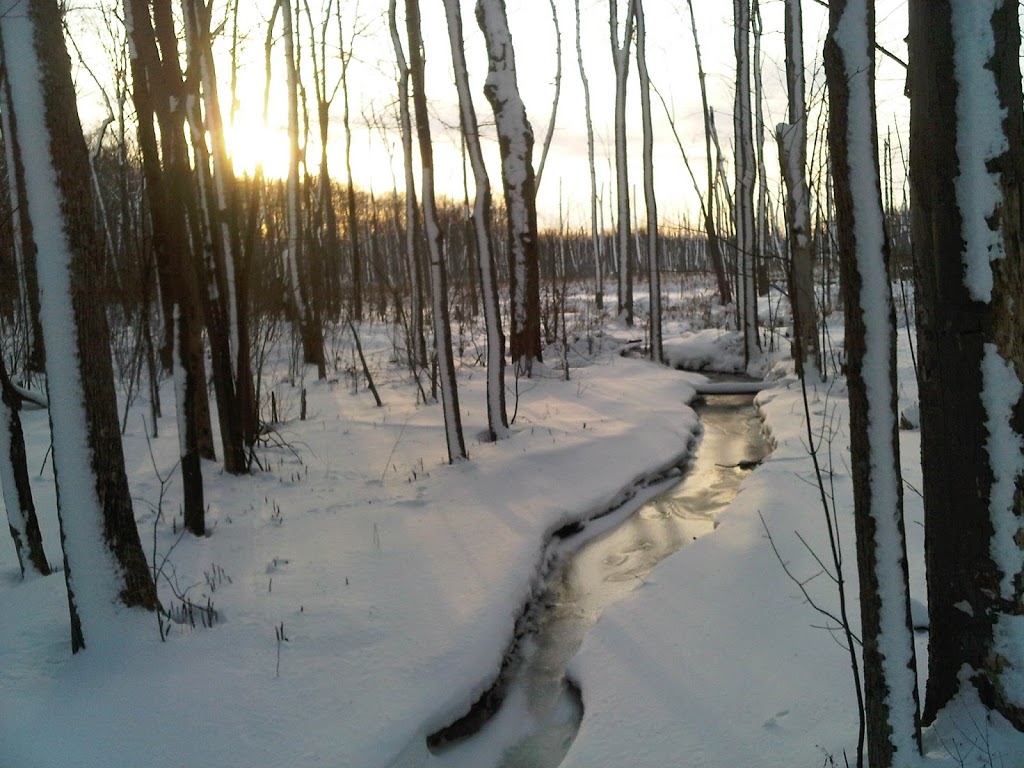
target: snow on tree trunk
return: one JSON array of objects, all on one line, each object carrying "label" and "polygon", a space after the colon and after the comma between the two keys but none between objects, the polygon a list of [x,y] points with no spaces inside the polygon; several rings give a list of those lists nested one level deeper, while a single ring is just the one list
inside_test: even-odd
[{"label": "snow on tree trunk", "polygon": [[459,97],[461,126],[472,167],[475,185],[475,196],[472,219],[480,276],[481,293],[483,300],[487,341],[487,397],[488,431],[491,441],[506,437],[508,425],[506,413],[504,377],[504,338],[501,321],[495,262],[492,244],[492,224],[490,187],[481,147],[477,118],[473,105],[465,58],[461,15],[459,0],[444,0],[456,84]]},{"label": "snow on tree trunk", "polygon": [[508,227],[511,302],[510,321],[510,354],[519,374],[530,375],[533,361],[542,359],[540,324],[540,282],[534,171],[532,161],[534,137],[518,88],[513,43],[509,30],[504,0],[477,0],[476,19],[486,42],[489,66],[483,91],[494,112],[498,136]]},{"label": "snow on tree trunk", "polygon": [[0,353],[0,490],[2,490],[10,531],[23,577],[27,572],[48,575],[51,571],[45,554],[31,490],[22,428],[19,414],[20,399],[9,378],[3,357]]},{"label": "snow on tree trunk", "polygon": [[786,68],[788,92],[788,124],[779,124],[776,129],[781,167],[786,185],[786,218],[789,246],[789,295],[793,314],[794,344],[793,354],[798,375],[810,374],[813,379],[821,378],[820,357],[817,330],[817,310],[815,297],[810,220],[810,198],[806,177],[807,116],[804,89],[804,68],[801,6],[799,0],[786,0],[785,17]]},{"label": "snow on tree trunk", "polygon": [[734,127],[736,153],[734,214],[736,233],[737,293],[740,322],[743,330],[745,362],[748,366],[757,356],[760,348],[757,323],[757,301],[754,268],[754,255],[756,244],[753,195],[755,180],[755,152],[753,142],[749,48],[750,16],[750,0],[734,0],[734,47],[737,69],[735,88]]},{"label": "snow on tree trunk", "polygon": [[1024,560],[1021,518],[1024,513],[1024,393],[1024,257],[1021,250],[1024,115],[1018,54],[1020,38],[1017,4],[1002,0],[957,1],[942,4],[910,3],[910,46],[912,234],[920,263],[917,271],[919,376],[929,612],[929,675],[924,718],[929,721],[957,694],[965,667],[986,703],[1024,731]]},{"label": "snow on tree trunk", "polygon": [[908,576],[903,518],[895,385],[895,316],[888,276],[888,246],[885,234],[878,161],[874,91],[874,9],[871,0],[831,0],[830,27],[825,46],[825,66],[830,100],[829,145],[834,169],[838,236],[846,311],[846,344],[855,525],[860,592],[868,754],[873,768],[911,764],[920,748],[916,664],[910,616]]},{"label": "snow on tree trunk", "polygon": [[654,187],[653,138],[650,98],[650,82],[646,57],[646,29],[642,0],[630,0],[634,4],[637,44],[637,60],[640,88],[643,134],[643,169],[645,202],[647,214],[647,242],[650,300],[650,355],[653,362],[664,363],[662,340],[661,296],[659,256],[659,240],[656,199]]},{"label": "snow on tree trunk", "polygon": [[429,257],[435,345],[444,416],[449,462],[468,458],[463,436],[453,355],[448,305],[447,273],[442,244],[442,233],[438,220],[434,194],[433,157],[426,96],[424,91],[425,69],[418,0],[406,0],[406,23],[409,46],[410,70],[413,86],[413,96],[422,172],[422,195],[424,220]]},{"label": "snow on tree trunk", "polygon": [[157,596],[135,522],[122,453],[105,307],[95,297],[94,287],[101,283],[102,247],[94,228],[87,150],[82,135],[58,6],[51,0],[1,0],[0,5],[0,33],[11,84],[11,105],[22,128],[19,144],[25,158],[27,203],[32,220],[49,224],[35,230],[42,325],[47,353],[47,383],[58,505],[71,624],[72,649],[76,651],[109,635],[121,619],[119,605],[157,609]]},{"label": "snow on tree trunk", "polygon": [[633,2],[629,0],[621,45],[618,36],[618,0],[609,0],[612,56],[615,74],[615,91],[614,116],[616,183],[617,216],[616,251],[618,259],[618,302],[617,311],[629,327],[633,324],[633,281],[630,228],[631,215],[628,182],[626,119],[626,98],[631,44],[635,20],[634,15],[635,10]]}]

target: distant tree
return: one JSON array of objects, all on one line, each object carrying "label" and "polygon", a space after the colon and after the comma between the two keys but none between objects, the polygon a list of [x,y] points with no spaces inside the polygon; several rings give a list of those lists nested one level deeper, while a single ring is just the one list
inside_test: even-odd
[{"label": "distant tree", "polygon": [[58,4],[53,0],[1,0],[0,5],[0,38],[11,85],[10,105],[21,124],[20,146],[26,162],[26,197],[33,221],[49,223],[45,230],[35,229],[42,325],[47,354],[47,382],[58,505],[71,624],[72,650],[77,651],[110,631],[117,622],[117,604],[156,610],[159,602],[134,517],[121,446],[105,307],[95,294],[95,286],[101,283],[102,249],[94,224],[87,150],[82,133]]},{"label": "distant tree", "polygon": [[874,768],[911,765],[921,750],[915,651],[911,623],[896,404],[895,315],[888,275],[889,250],[885,233],[878,159],[874,82],[874,6],[872,0],[831,0],[824,59],[829,95],[828,139],[834,175],[837,230],[846,314],[846,348],[850,419],[850,444],[858,572],[860,588],[862,657],[865,689],[865,717],[869,764]]},{"label": "distant tree", "polygon": [[540,311],[540,278],[535,179],[532,157],[534,136],[517,84],[514,48],[509,28],[504,0],[477,0],[476,17],[486,43],[489,65],[484,92],[494,114],[498,136],[508,227],[511,305],[510,314],[510,355],[520,374],[530,375],[533,361],[542,359]]},{"label": "distant tree", "polygon": [[1021,534],[1024,498],[1024,257],[1022,252],[1024,144],[1018,4],[1009,0],[954,0],[939,3],[914,0],[910,3],[909,84],[911,104],[911,217],[916,266],[918,357],[927,580],[930,627],[928,683],[923,717],[929,722],[960,691],[961,671],[967,668],[982,699],[1018,729],[1024,731],[1024,652],[1019,633],[1024,595],[1024,539]]}]

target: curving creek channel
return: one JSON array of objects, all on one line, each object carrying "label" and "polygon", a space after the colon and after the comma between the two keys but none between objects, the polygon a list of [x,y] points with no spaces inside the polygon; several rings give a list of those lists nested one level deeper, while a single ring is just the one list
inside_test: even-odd
[{"label": "curving creek channel", "polygon": [[575,737],[583,715],[580,693],[566,677],[566,667],[605,608],[636,588],[656,563],[715,528],[717,516],[736,495],[745,476],[771,451],[749,394],[708,394],[693,404],[703,428],[696,453],[678,476],[648,487],[617,511],[582,528],[560,532],[559,559],[546,581],[546,590],[527,609],[517,627],[517,639],[509,653],[498,681],[466,717],[427,739],[435,764],[451,768],[494,766],[504,768],[553,768],[560,764]]}]

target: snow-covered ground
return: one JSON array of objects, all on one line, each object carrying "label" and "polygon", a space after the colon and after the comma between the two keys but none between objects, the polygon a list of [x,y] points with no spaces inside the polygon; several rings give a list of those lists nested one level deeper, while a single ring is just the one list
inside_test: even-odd
[{"label": "snow-covered ground", "polygon": [[[548,538],[563,524],[596,516],[634,492],[638,483],[680,462],[700,430],[688,403],[703,378],[613,354],[620,341],[638,334],[611,326],[594,339],[593,357],[570,356],[570,381],[552,364],[518,386],[518,412],[510,439],[491,445],[475,439],[485,427],[484,372],[465,365],[458,381],[470,461],[447,466],[440,407],[417,404],[414,387],[389,362],[384,329],[364,328],[384,407],[344,374],[323,384],[307,378],[308,418],[299,422],[299,387],[278,379],[279,443],[260,450],[264,471],[238,479],[205,464],[211,536],[198,540],[181,532],[172,391],[167,385],[159,438],[147,442],[141,409],[129,416],[125,450],[143,544],[159,569],[164,606],[181,605],[174,591],[217,611],[213,628],[174,625],[163,643],[154,617],[134,615],[117,628],[115,642],[71,656],[63,574],[21,582],[11,542],[0,543],[0,766],[11,768],[122,766],[344,766],[378,768],[444,764],[426,750],[425,735],[455,719],[492,683],[518,614],[546,571]],[[824,560],[828,552],[825,522],[808,454],[800,388],[784,360],[755,368],[777,384],[756,399],[776,450],[749,478],[715,531],[657,566],[641,587],[606,612],[570,667],[586,710],[565,766],[819,766],[854,757],[857,720],[848,656],[773,555],[759,512],[792,573],[805,580],[822,570],[797,534]],[[854,624],[857,616],[844,388],[832,378],[809,392],[812,425],[838,512]],[[963,701],[925,740],[934,765],[1020,765],[1024,744]],[[704,327],[680,315],[666,323],[666,351],[674,360],[731,371],[738,366],[736,334]],[[41,471],[48,442],[46,413],[23,412],[36,497],[50,561],[61,561],[50,464]],[[901,432],[915,616],[923,616],[922,536],[917,432]],[[916,393],[905,334],[901,334],[901,407],[912,406]],[[816,601],[835,611],[835,587],[823,573],[806,584]],[[925,635],[919,634],[918,663],[924,669]],[[840,345],[842,328],[832,327],[833,345]]]}]

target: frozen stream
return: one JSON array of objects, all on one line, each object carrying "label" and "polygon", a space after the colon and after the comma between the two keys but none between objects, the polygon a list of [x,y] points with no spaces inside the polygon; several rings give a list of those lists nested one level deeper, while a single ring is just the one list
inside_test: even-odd
[{"label": "frozen stream", "polygon": [[745,475],[770,451],[752,404],[752,395],[713,394],[695,406],[704,430],[695,457],[683,477],[616,525],[595,536],[592,527],[564,540],[567,549],[574,549],[573,539],[588,539],[556,567],[535,616],[534,630],[522,640],[518,659],[506,673],[507,685],[499,711],[474,735],[456,743],[432,748],[437,764],[450,768],[496,766],[504,768],[552,768],[560,764],[574,738],[583,714],[578,692],[565,678],[565,668],[604,609],[636,588],[655,564],[693,540],[713,530],[717,516],[734,498]]}]

